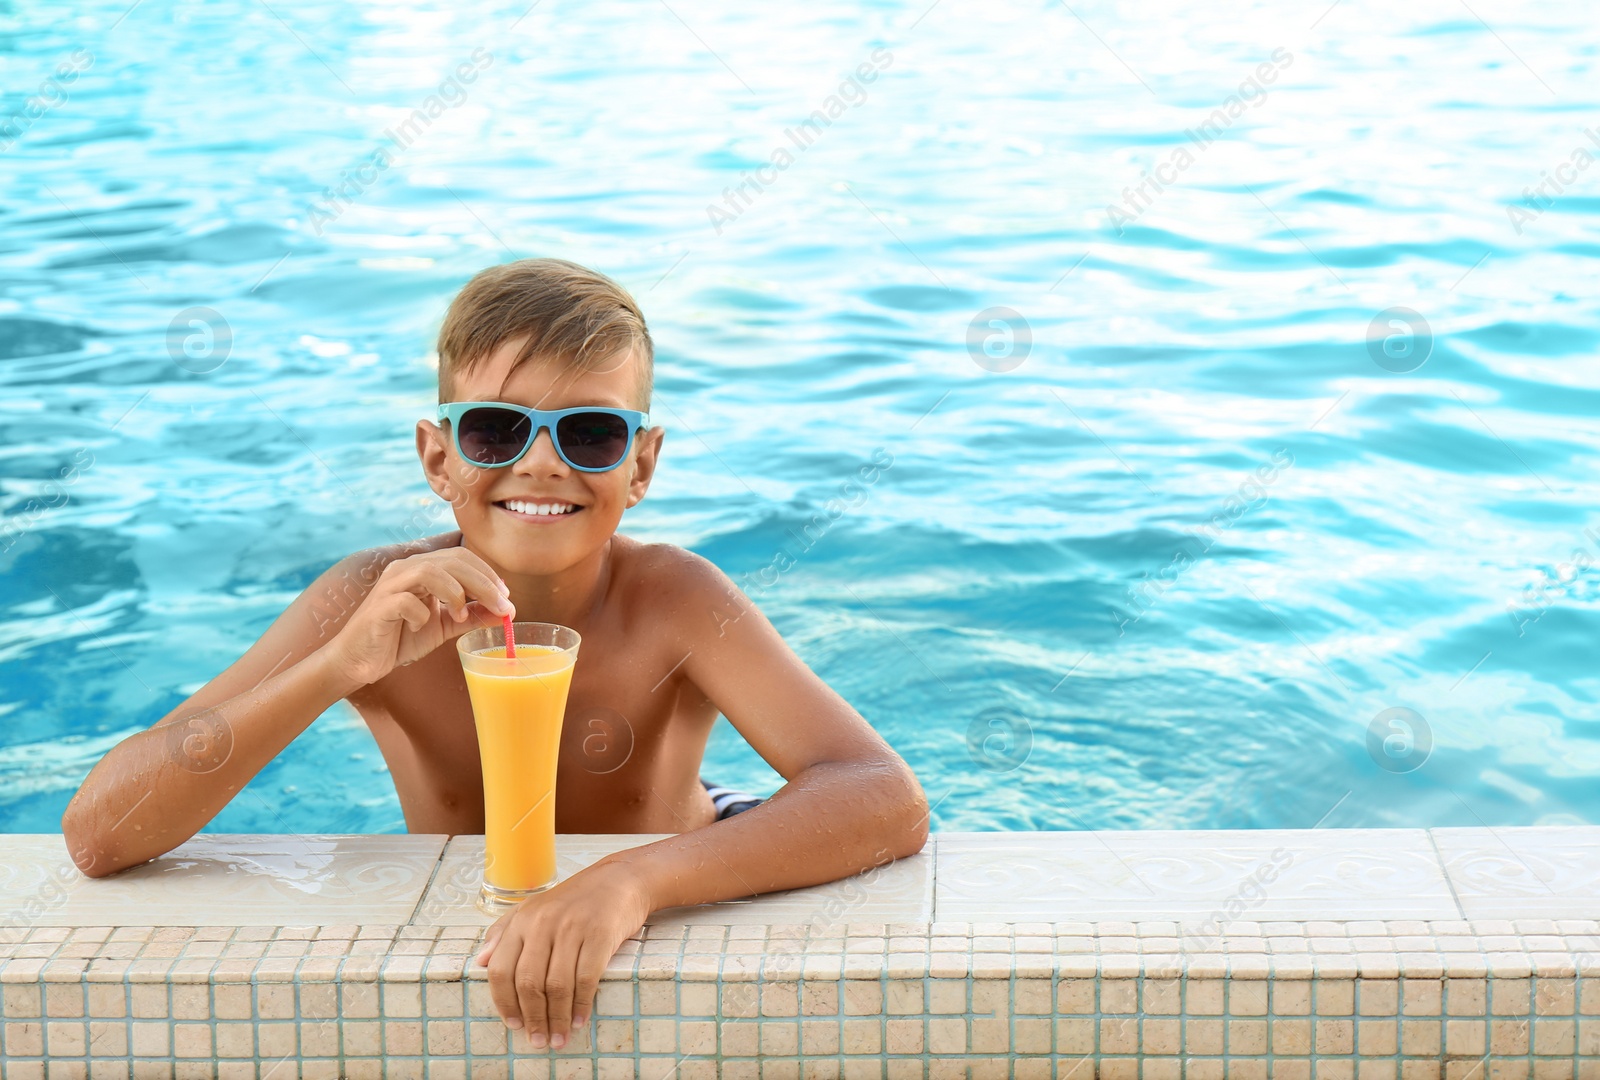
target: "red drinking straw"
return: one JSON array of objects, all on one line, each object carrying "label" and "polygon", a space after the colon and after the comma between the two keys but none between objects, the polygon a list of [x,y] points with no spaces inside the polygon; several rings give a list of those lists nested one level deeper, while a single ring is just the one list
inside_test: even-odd
[{"label": "red drinking straw", "polygon": [[516,658],[512,616],[508,614],[503,616],[503,625],[505,648],[505,658],[512,659]]}]

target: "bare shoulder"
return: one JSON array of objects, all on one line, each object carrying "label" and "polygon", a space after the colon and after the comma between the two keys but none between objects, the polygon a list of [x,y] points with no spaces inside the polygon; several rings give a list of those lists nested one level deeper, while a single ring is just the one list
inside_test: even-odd
[{"label": "bare shoulder", "polygon": [[630,587],[645,588],[663,593],[695,595],[709,589],[719,592],[736,587],[723,571],[708,559],[675,544],[642,542],[616,533],[613,539],[613,555],[617,570]]},{"label": "bare shoulder", "polygon": [[649,605],[654,615],[663,616],[690,632],[706,628],[715,630],[719,610],[731,619],[751,604],[734,582],[710,560],[677,545],[666,543],[645,543],[617,534],[614,538],[614,557],[618,581],[632,604]]}]

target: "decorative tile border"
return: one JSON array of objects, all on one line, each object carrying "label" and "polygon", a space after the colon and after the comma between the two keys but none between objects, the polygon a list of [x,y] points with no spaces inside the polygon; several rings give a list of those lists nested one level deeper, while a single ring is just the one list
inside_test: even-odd
[{"label": "decorative tile border", "polygon": [[[650,922],[718,925],[804,922],[815,917],[836,920],[845,912],[858,919],[931,920],[933,911],[933,844],[926,851],[842,881],[746,900],[734,900],[688,908],[664,909],[655,913]],[[484,863],[484,838],[477,834],[452,837],[446,846],[439,867],[412,921],[420,924],[485,926],[493,921],[474,908]],[[608,854],[649,843],[671,834],[596,834],[563,836],[558,846],[558,874],[564,878]]]},{"label": "decorative tile border", "polygon": [[1170,918],[1207,919],[1234,894],[1245,890],[1253,917],[1277,919],[1356,918],[1459,918],[1444,871],[1425,830],[1327,830],[992,833],[939,833],[936,912],[940,918],[983,918],[991,920]]},{"label": "decorative tile border", "polygon": [[308,922],[408,922],[434,871],[447,837],[432,834],[331,836],[200,834],[167,856],[103,879],[88,879],[76,869],[59,834],[0,836],[0,932],[19,916],[37,926],[82,926],[135,921],[146,924],[216,924],[237,925],[277,923],[292,911],[297,920]]},{"label": "decorative tile border", "polygon": [[1527,827],[1502,829],[1474,828],[1435,829],[1431,831],[1465,915],[1479,917],[1504,909],[1510,900],[1519,911],[1555,918],[1594,915],[1600,908],[1600,829]]},{"label": "decorative tile border", "polygon": [[[259,853],[272,850],[312,875],[360,867],[363,844],[415,838],[197,838],[213,862],[166,890],[161,860],[121,894],[120,916],[98,925],[56,925],[73,913],[116,915],[83,892],[121,879],[50,886],[56,866],[46,838],[0,838],[0,1077],[536,1077],[546,1080],[710,1078],[1121,1077],[1600,1078],[1600,921],[1538,916],[1537,909],[1582,902],[1600,916],[1600,896],[1579,896],[1600,830],[1438,831],[1435,840],[1452,905],[1495,908],[1495,917],[1364,918],[1334,889],[1319,919],[1288,919],[1270,903],[1303,903],[1338,885],[1369,906],[1381,903],[1385,864],[1403,881],[1431,884],[1413,834],[1191,834],[1198,904],[1183,895],[1184,867],[1168,863],[1161,833],[1119,844],[1092,872],[1115,885],[1117,868],[1174,898],[1173,918],[1073,919],[949,919],[953,905],[977,902],[962,868],[984,867],[973,839],[945,833],[887,885],[761,898],[714,922],[658,916],[610,962],[588,1028],[562,1051],[537,1050],[499,1022],[474,957],[487,919],[460,920],[477,881],[464,869],[452,885],[448,864],[471,865],[473,837],[418,850],[423,874],[398,877],[406,919],[321,921],[331,908],[364,912],[374,900],[355,889],[282,905],[277,914],[300,925],[120,925],[136,912],[168,911],[184,891],[197,911],[217,911],[235,877],[273,873]],[[1090,849],[1058,835],[1008,835],[987,847],[1001,869],[1027,853],[1052,873]],[[992,889],[995,911],[1050,900],[1048,880],[1013,872]],[[648,837],[561,837],[562,866],[572,868]],[[1332,869],[1259,881],[1255,859],[1262,846],[1314,853],[1298,865]],[[903,904],[939,918],[866,917],[871,904]],[[1242,865],[1261,893],[1228,879]],[[1415,895],[1395,894],[1397,909],[1418,903]],[[187,844],[170,862],[191,862]]]},{"label": "decorative tile border", "polygon": [[[483,835],[462,835],[449,838],[444,846],[438,865],[410,921],[423,925],[485,927],[494,921],[476,909],[475,905],[483,875],[485,844]],[[565,879],[608,854],[653,842],[670,834],[595,834],[559,836],[557,846],[557,874],[559,879]]]}]

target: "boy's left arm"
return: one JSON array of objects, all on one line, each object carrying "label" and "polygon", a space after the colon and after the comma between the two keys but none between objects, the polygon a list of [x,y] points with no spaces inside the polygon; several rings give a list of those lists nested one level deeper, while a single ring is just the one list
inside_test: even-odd
[{"label": "boy's left arm", "polygon": [[509,1027],[525,1027],[535,1046],[562,1046],[569,1028],[586,1022],[600,974],[618,947],[656,910],[807,886],[850,876],[922,850],[927,838],[929,813],[925,795],[908,766],[862,717],[803,663],[754,604],[712,563],[691,554],[674,571],[674,594],[662,607],[686,656],[679,671],[702,690],[786,783],[769,800],[723,821],[606,857],[547,892],[534,897],[492,926],[478,961],[488,964],[492,995]]}]

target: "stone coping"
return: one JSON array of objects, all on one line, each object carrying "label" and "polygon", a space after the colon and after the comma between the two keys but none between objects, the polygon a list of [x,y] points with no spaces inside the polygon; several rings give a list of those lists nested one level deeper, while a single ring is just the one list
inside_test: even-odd
[{"label": "stone coping", "polygon": [[[921,854],[840,882],[747,900],[657,913],[609,962],[590,1022],[562,1051],[539,1050],[497,1020],[484,971],[472,962],[490,920],[471,906],[483,853],[481,836],[199,836],[163,858],[108,879],[87,880],[70,864],[60,835],[0,835],[0,1077],[114,1076],[537,1077],[542,1080],[982,1077],[1600,1077],[1599,828],[1559,828],[1222,832],[935,834]],[[560,836],[560,873],[655,836]]]},{"label": "stone coping", "polygon": [[[809,922],[996,923],[1175,921],[1198,933],[1239,932],[1238,922],[1579,920],[1600,917],[1600,827],[1579,827],[1221,831],[934,833],[919,854],[835,883],[748,899],[656,912],[650,924],[776,924]],[[484,855],[481,835],[199,835],[162,858],[105,879],[86,879],[71,863],[60,834],[0,834],[0,942],[12,924],[40,927],[200,925],[219,926],[390,924],[481,926],[491,921],[472,907]],[[558,836],[558,873],[564,878],[609,853],[655,841],[664,833]]]}]

